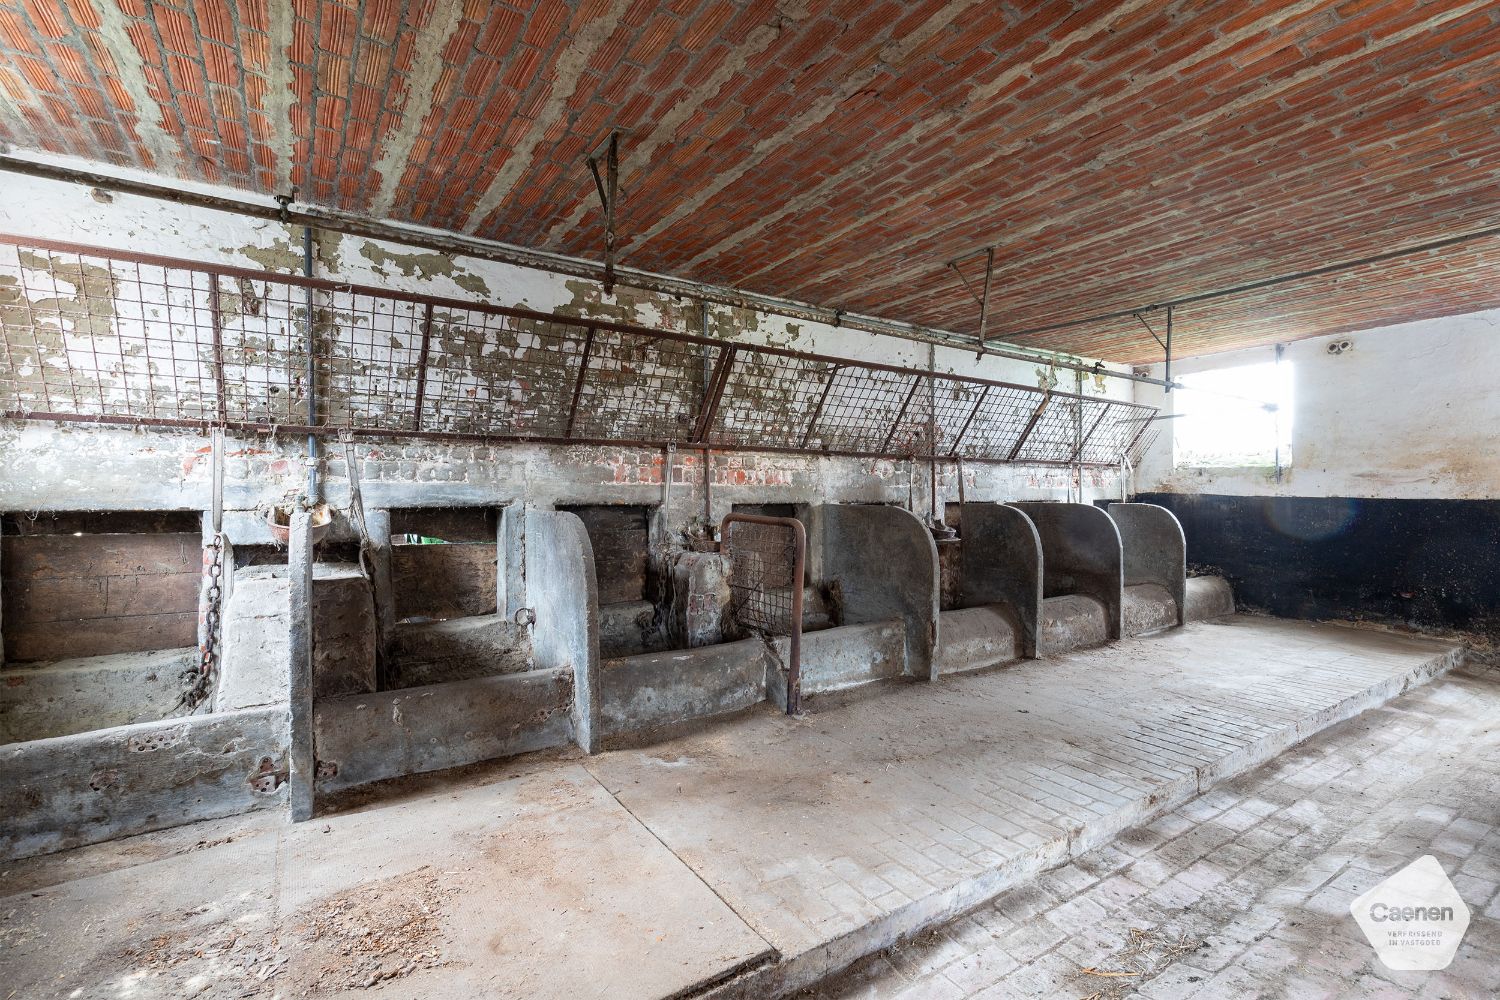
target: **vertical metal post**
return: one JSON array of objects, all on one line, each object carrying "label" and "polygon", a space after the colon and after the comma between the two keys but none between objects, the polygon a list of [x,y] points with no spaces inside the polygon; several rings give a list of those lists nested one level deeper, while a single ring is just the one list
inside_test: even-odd
[{"label": "vertical metal post", "polygon": [[[316,366],[316,336],[314,310],[314,295],[312,286],[305,288],[305,338],[307,354],[306,373],[306,418],[309,428],[318,424]],[[308,486],[307,490],[309,503],[316,504],[320,498],[318,467],[319,458],[317,436],[310,433],[307,437]],[[310,226],[304,226],[303,240],[304,276],[310,278],[314,276],[312,233]]]},{"label": "vertical metal post", "polygon": [[212,342],[215,391],[217,400],[216,411],[219,423],[224,424],[228,418],[223,348],[222,311],[219,288],[219,275],[210,273],[211,292],[210,297],[213,344]]},{"label": "vertical metal post", "polygon": [[586,381],[595,335],[595,327],[589,326],[586,333],[585,343],[573,392],[565,432],[565,437],[572,437],[582,390]]},{"label": "vertical metal post", "polygon": [[1084,486],[1082,478],[1082,466],[1080,458],[1083,446],[1083,374],[1081,370],[1075,372],[1074,427],[1074,450],[1072,460],[1074,467],[1074,481],[1076,485],[1078,503],[1084,503]]},{"label": "vertical metal post", "polygon": [[389,509],[376,508],[366,512],[365,519],[371,564],[370,572],[377,629],[377,664],[382,690],[389,685],[389,663],[393,625],[396,619],[392,578],[392,560],[391,519]]},{"label": "vertical metal post", "polygon": [[313,714],[313,549],[311,537],[311,509],[300,505],[294,506],[291,516],[288,561],[290,587],[288,625],[290,734],[289,739],[289,806],[292,820],[300,822],[311,818],[314,813],[315,789],[315,760]]},{"label": "vertical metal post", "polygon": [[994,247],[986,248],[986,271],[982,294],[980,324],[978,338],[978,347],[980,356],[984,353],[986,341],[995,252]]},{"label": "vertical metal post", "polygon": [[1163,390],[1167,393],[1172,392],[1171,378],[1172,362],[1173,358],[1172,351],[1173,327],[1173,306],[1169,305],[1166,308],[1165,353],[1164,380],[1166,384]]},{"label": "vertical metal post", "polygon": [[431,302],[425,304],[421,333],[420,356],[419,360],[413,417],[413,430],[420,431],[422,423],[422,410],[424,405],[428,363],[429,363],[433,308]]}]

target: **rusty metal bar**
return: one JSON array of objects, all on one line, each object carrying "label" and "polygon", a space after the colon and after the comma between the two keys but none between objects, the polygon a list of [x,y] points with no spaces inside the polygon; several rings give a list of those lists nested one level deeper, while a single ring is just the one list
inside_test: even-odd
[{"label": "rusty metal bar", "polygon": [[801,648],[806,548],[806,530],[798,519],[734,513],[725,516],[720,525],[722,548],[731,564],[731,609],[737,618],[744,609],[743,597],[735,594],[736,573],[748,573],[750,560],[742,557],[740,562],[735,562],[735,548],[730,526],[737,523],[784,529],[791,534],[790,600],[784,633],[770,630],[775,625],[774,607],[768,593],[764,560],[759,560],[761,573],[746,583],[744,575],[738,577],[740,594],[754,598],[758,595],[762,606],[753,622],[761,627],[748,629],[766,634],[787,634],[789,642],[786,688],[786,710],[788,715],[800,714],[801,689]]},{"label": "rusty metal bar", "polygon": [[224,365],[222,315],[218,276],[209,275],[211,292],[210,296],[212,331],[212,345],[216,399],[216,408],[219,424],[228,420],[227,394]]},{"label": "rusty metal bar", "polygon": [[994,247],[986,248],[986,267],[983,291],[978,338],[978,346],[981,356],[985,348],[990,309],[990,300],[994,267],[994,260],[995,252]]},{"label": "rusty metal bar", "polygon": [[586,381],[595,338],[595,327],[589,326],[586,332],[584,348],[582,353],[577,377],[573,390],[565,434],[565,438],[571,438],[576,420],[578,407],[584,385]]},{"label": "rusty metal bar", "polygon": [[422,409],[424,403],[429,360],[432,322],[432,303],[425,304],[422,330],[413,415],[413,431],[421,431]]},{"label": "rusty metal bar", "polygon": [[605,218],[605,252],[603,280],[605,294],[612,294],[615,282],[616,236],[615,226],[618,189],[618,132],[611,131],[606,154],[606,178],[601,178],[597,160],[592,154],[588,158],[588,165],[595,181]]},{"label": "rusty metal bar", "polygon": [[[1024,445],[1039,421],[1053,394],[1049,391],[1044,395],[1009,454],[1007,461],[1014,462],[1019,455]],[[1060,464],[1069,465],[1071,461]]]},{"label": "rusty metal bar", "polygon": [[1110,411],[1110,407],[1105,405],[1096,419],[1092,423],[1087,433],[1081,434],[1073,451],[1068,460],[1070,464],[1078,461],[1086,444],[1092,437],[1102,423],[1105,417]]},{"label": "rusty metal bar", "polygon": [[[546,323],[564,322],[650,338],[723,347],[726,342],[703,336],[599,319],[576,319],[549,313],[444,296],[413,293],[400,290],[255,269],[82,244],[0,233],[0,244],[4,244],[127,261],[140,264],[190,270],[264,282],[400,301]],[[761,354],[844,366],[869,371],[879,371],[924,377],[931,376],[943,381],[1037,392],[1037,387],[968,375],[935,374],[923,369],[850,359],[765,345],[736,345],[737,349]],[[1066,397],[1071,393],[1052,391],[1053,396]]]},{"label": "rusty metal bar", "polygon": [[704,441],[716,417],[720,401],[728,380],[730,370],[738,350],[737,345],[730,345],[724,348],[714,371],[710,390],[691,439],[694,443]]},{"label": "rusty metal bar", "polygon": [[829,393],[841,367],[835,366],[829,370],[828,377],[820,394],[808,425],[801,438],[801,446],[805,449],[811,436],[815,430],[818,422],[823,412]]},{"label": "rusty metal bar", "polygon": [[[346,235],[394,242],[408,246],[539,269],[551,273],[598,280],[603,268],[591,262],[452,233],[426,232],[333,210],[306,206],[289,211],[259,203],[122,178],[115,175],[25,160],[0,154],[0,171],[61,181],[295,225],[308,224]],[[783,317],[824,323],[919,342],[961,347],[969,345],[970,337],[942,329],[827,308],[780,297],[717,286],[617,267],[617,274],[626,285],[646,291],[772,313]],[[1092,371],[1093,365],[1049,356],[1049,351],[1012,346],[985,348],[985,355]],[[1500,226],[1437,243],[1397,250],[1395,256],[1423,252],[1500,233]],[[1147,384],[1164,385],[1163,379],[1112,370],[1107,377]],[[1368,260],[1342,266],[1356,266]]]},{"label": "rusty metal bar", "polygon": [[926,373],[918,373],[907,396],[890,429],[886,435],[881,450],[883,452],[888,452],[893,439],[903,421],[913,399]]},{"label": "rusty metal bar", "polygon": [[[959,432],[955,437],[950,454],[957,456],[963,439],[966,435],[972,423],[988,397],[990,387],[986,386],[982,390],[976,403],[963,423]],[[935,437],[932,443],[936,451],[936,442]]]},{"label": "rusty metal bar", "polygon": [[[660,440],[513,435],[476,432],[444,432],[424,431],[417,435],[406,429],[371,427],[336,427],[230,420],[221,426],[246,433],[270,435],[277,434],[332,436],[346,435],[357,438],[396,439],[417,437],[426,440],[490,444],[593,445],[634,448],[646,451],[657,451],[665,444]],[[171,429],[189,429],[206,432],[218,425],[212,420],[139,417],[115,414],[97,414],[89,415],[13,409],[0,412],[0,419]],[[727,443],[678,442],[678,447],[702,451],[715,451],[804,455],[809,453],[801,448]],[[844,449],[815,452],[820,456],[863,459],[922,460],[949,460],[952,456]],[[1026,465],[1042,467],[1070,467],[1072,462],[1056,460],[1027,460]],[[970,455],[967,461],[988,464],[1012,464],[1010,459]],[[1089,462],[1088,467],[1113,468],[1115,463]]]}]

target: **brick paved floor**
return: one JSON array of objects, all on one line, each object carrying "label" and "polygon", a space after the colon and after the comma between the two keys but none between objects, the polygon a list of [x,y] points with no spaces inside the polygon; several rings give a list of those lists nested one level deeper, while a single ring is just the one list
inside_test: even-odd
[{"label": "brick paved floor", "polygon": [[[1084,856],[937,930],[871,959],[807,996],[820,1000],[1048,997],[1113,998],[1367,997],[1488,998],[1500,995],[1500,673],[1465,669],[1339,726]],[[1471,910],[1471,924],[1454,963],[1444,972],[1392,972],[1382,965],[1348,913],[1352,899],[1424,853],[1436,856]],[[1142,975],[1102,976],[1081,971],[1140,971]]]}]

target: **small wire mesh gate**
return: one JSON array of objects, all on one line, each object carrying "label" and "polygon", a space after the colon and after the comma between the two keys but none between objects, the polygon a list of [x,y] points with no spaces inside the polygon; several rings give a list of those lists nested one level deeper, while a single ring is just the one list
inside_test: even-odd
[{"label": "small wire mesh gate", "polygon": [[720,534],[722,550],[730,561],[730,615],[740,628],[767,641],[784,636],[789,640],[786,686],[786,711],[795,716],[800,710],[801,639],[803,615],[806,537],[802,523],[798,519],[733,513],[722,519]]},{"label": "small wire mesh gate", "polygon": [[739,345],[700,336],[297,276],[0,234],[0,413],[9,418],[346,435],[797,452],[864,457],[1011,462],[1032,465],[1112,466],[1133,455],[1156,409],[1131,402],[761,346]]}]

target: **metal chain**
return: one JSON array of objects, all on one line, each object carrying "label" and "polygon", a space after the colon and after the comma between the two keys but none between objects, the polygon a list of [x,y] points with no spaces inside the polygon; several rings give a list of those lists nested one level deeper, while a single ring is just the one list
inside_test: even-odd
[{"label": "metal chain", "polygon": [[224,549],[222,534],[217,534],[211,544],[212,554],[209,571],[204,639],[200,649],[200,659],[197,668],[185,671],[182,676],[186,687],[179,699],[177,708],[185,708],[191,712],[207,700],[218,665],[218,636],[221,614],[223,557]]}]

